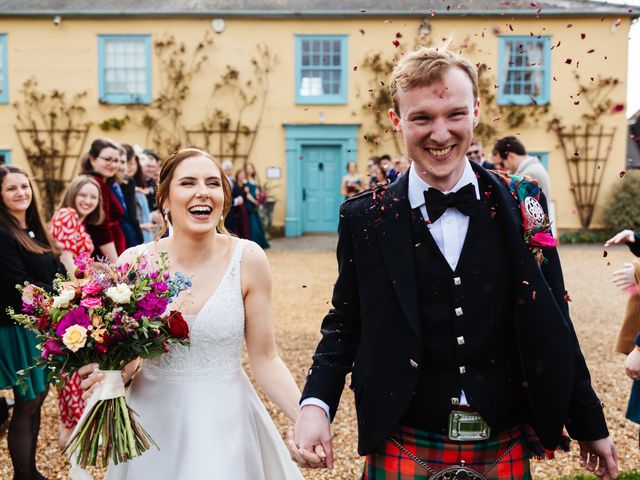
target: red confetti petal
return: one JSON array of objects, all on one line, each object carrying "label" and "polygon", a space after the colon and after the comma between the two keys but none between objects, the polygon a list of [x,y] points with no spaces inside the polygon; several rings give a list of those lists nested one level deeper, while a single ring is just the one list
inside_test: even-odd
[{"label": "red confetti petal", "polygon": [[589,54],[595,52],[595,49],[591,49],[586,52]]},{"label": "red confetti petal", "polygon": [[572,59],[568,58],[565,60],[565,64],[570,64],[572,63]]},{"label": "red confetti petal", "polygon": [[514,31],[514,30],[511,24],[508,24],[508,26],[510,30],[510,31]]},{"label": "red confetti petal", "polygon": [[354,66],[353,69],[353,71],[357,71],[358,67],[356,66]]},{"label": "red confetti petal", "polygon": [[614,23],[613,25],[616,27],[620,25],[621,23],[621,18],[618,18]]},{"label": "red confetti petal", "polygon": [[359,29],[359,32],[363,35],[365,34],[365,30],[363,29]]},{"label": "red confetti petal", "polygon": [[627,173],[625,171],[621,171],[619,174],[620,178],[625,177],[623,176]]},{"label": "red confetti petal", "polygon": [[394,42],[392,42],[395,47],[397,48],[399,46],[400,42],[396,39],[394,40],[392,41]]},{"label": "red confetti petal", "polygon": [[573,25],[572,23],[568,23],[566,26],[566,28],[570,28],[574,26]]},{"label": "red confetti petal", "polygon": [[580,33],[581,39],[585,39],[586,38],[586,34],[585,33],[581,33],[581,35]]},{"label": "red confetti petal", "polygon": [[402,34],[399,32],[398,31],[395,35],[396,38],[402,38]]},{"label": "red confetti petal", "polygon": [[612,113],[617,113],[622,112],[625,108],[625,104],[621,103],[618,103],[614,105],[612,109]]}]

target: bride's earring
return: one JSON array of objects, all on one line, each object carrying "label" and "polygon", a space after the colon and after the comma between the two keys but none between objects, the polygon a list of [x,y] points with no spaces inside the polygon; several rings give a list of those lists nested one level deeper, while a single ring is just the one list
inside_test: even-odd
[{"label": "bride's earring", "polygon": [[163,211],[163,215],[166,219],[167,218],[169,213],[169,209],[168,208],[164,208]]}]

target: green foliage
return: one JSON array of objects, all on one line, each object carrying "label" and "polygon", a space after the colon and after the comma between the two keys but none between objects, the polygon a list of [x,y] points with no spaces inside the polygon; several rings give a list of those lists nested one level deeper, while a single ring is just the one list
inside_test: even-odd
[{"label": "green foliage", "polygon": [[612,231],[619,231],[625,229],[640,230],[640,171],[636,170],[628,170],[620,182],[616,182],[606,203],[604,214],[604,223]]},{"label": "green foliage", "polygon": [[106,119],[99,124],[99,128],[103,131],[110,131],[114,130],[121,131],[130,119],[128,115],[123,116],[125,117],[119,118],[110,118]]},{"label": "green foliage", "polygon": [[581,244],[585,243],[594,244],[604,244],[611,236],[611,231],[607,230],[578,230],[574,231],[567,231],[560,234],[560,245],[565,244]]}]

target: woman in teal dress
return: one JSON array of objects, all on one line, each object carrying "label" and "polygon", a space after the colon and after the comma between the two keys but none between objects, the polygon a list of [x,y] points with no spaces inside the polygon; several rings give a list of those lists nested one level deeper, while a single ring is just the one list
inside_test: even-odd
[{"label": "woman in teal dress", "polygon": [[246,202],[248,213],[251,239],[264,249],[271,248],[265,235],[264,228],[259,213],[258,209],[260,205],[259,196],[261,192],[259,190],[257,176],[255,168],[250,162],[245,165],[244,172],[246,177],[245,182]]},{"label": "woman in teal dress", "polygon": [[60,263],[40,217],[30,181],[25,172],[16,167],[2,165],[0,169],[0,277],[0,389],[13,388],[15,402],[8,432],[8,446],[14,470],[14,480],[38,480],[46,478],[38,472],[35,461],[35,455],[40,423],[40,410],[48,391],[46,375],[42,369],[33,369],[26,381],[26,389],[16,386],[18,378],[17,372],[32,365],[34,358],[40,355],[34,334],[13,322],[6,312],[8,306],[18,312],[22,310],[21,296],[15,286],[27,281],[48,290],[52,290],[52,282],[56,274],[64,270]]}]

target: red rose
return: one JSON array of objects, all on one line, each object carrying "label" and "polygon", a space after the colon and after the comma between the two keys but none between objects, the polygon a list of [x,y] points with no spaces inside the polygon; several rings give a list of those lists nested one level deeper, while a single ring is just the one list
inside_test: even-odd
[{"label": "red rose", "polygon": [[170,334],[173,338],[178,339],[185,339],[189,338],[189,328],[187,323],[184,319],[181,313],[177,311],[172,311],[167,318],[167,327]]}]

